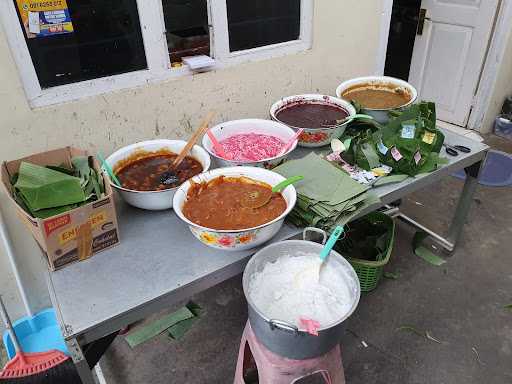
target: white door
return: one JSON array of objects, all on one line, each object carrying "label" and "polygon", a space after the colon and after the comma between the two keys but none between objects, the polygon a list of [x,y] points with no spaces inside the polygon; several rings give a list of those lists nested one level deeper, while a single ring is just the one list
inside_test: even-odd
[{"label": "white door", "polygon": [[411,66],[409,80],[418,90],[420,99],[436,101],[438,119],[461,126],[466,126],[471,109],[472,101],[477,88],[487,49],[497,8],[498,0],[422,0],[422,8],[426,9],[426,19],[424,25],[423,34],[416,37]]}]

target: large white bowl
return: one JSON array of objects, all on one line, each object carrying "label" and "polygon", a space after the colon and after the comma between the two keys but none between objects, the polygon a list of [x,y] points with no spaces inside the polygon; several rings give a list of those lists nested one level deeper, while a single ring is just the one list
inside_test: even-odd
[{"label": "large white bowl", "polygon": [[[111,186],[116,189],[128,204],[142,209],[151,210],[164,210],[173,208],[173,198],[178,187],[160,191],[136,191],[120,187],[111,181]],[[113,170],[120,161],[128,158],[138,151],[154,152],[165,149],[177,154],[185,147],[187,141],[177,140],[165,140],[153,140],[136,143],[122,148],[111,155],[105,160]],[[207,152],[196,144],[191,151],[191,156],[201,163],[204,172],[210,168],[210,158]]]},{"label": "large white bowl", "polygon": [[245,176],[254,180],[267,183],[273,186],[285,180],[283,176],[271,171],[262,168],[241,166],[241,167],[220,168],[196,176],[179,187],[174,196],[174,209],[179,218],[189,225],[190,230],[195,237],[204,244],[213,248],[229,251],[235,251],[251,249],[266,242],[274,236],[281,228],[287,215],[291,212],[296,202],[296,189],[291,185],[286,188],[281,192],[287,204],[287,209],[277,218],[265,224],[256,227],[239,230],[215,230],[198,225],[192,222],[184,216],[182,209],[186,201],[188,191],[191,186],[191,181],[196,183],[207,182],[220,176],[235,177]]},{"label": "large white bowl", "polygon": [[411,96],[411,100],[398,108],[378,109],[366,108],[362,108],[361,113],[373,116],[376,121],[382,124],[386,124],[389,120],[388,112],[392,110],[402,110],[415,102],[418,96],[417,90],[410,84],[405,81],[396,78],[384,76],[369,76],[356,78],[343,82],[337,87],[336,92],[337,97],[343,99],[342,94],[347,90],[355,86],[368,84],[377,86],[382,85],[392,85],[393,87],[405,89]]},{"label": "large white bowl", "polygon": [[[321,104],[331,104],[342,108],[347,111],[348,117],[356,115],[356,111],[352,104],[342,99],[327,95],[313,94],[304,94],[286,97],[274,103],[270,109],[270,116],[276,121],[280,121],[277,117],[280,111],[291,105],[305,102]],[[340,137],[344,132],[350,120],[349,119],[344,123],[333,128],[325,127],[311,127],[305,128],[299,139],[299,146],[306,147],[320,147],[330,144],[332,140]],[[290,127],[298,131],[299,127]]]},{"label": "large white bowl", "polygon": [[[230,137],[236,134],[251,133],[263,134],[278,137],[286,143],[294,136],[294,130],[283,124],[271,120],[257,119],[244,119],[231,121],[214,126],[211,130],[216,139],[220,141]],[[283,155],[258,161],[250,161],[242,162],[224,159],[218,156],[213,149],[213,145],[207,134],[203,136],[202,145],[214,160],[215,164],[219,167],[246,166],[253,166],[267,169],[271,169],[279,165],[285,161],[290,153],[297,147],[298,140],[295,141],[290,149]]]}]

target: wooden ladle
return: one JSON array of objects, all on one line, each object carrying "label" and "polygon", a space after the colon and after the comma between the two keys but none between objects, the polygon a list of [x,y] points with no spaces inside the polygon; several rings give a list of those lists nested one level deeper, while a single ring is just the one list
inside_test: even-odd
[{"label": "wooden ladle", "polygon": [[179,182],[179,178],[175,171],[179,166],[196,143],[206,132],[209,128],[209,124],[214,117],[216,112],[210,112],[199,127],[190,138],[185,146],[171,165],[166,172],[162,173],[160,178],[160,182],[165,185],[170,185],[175,184]]},{"label": "wooden ladle", "polygon": [[243,207],[255,209],[265,206],[271,199],[273,193],[277,193],[283,190],[290,185],[294,183],[304,179],[304,176],[294,176],[289,178],[278,184],[271,189],[270,188],[260,189],[248,192],[244,195],[240,201],[240,203]]}]

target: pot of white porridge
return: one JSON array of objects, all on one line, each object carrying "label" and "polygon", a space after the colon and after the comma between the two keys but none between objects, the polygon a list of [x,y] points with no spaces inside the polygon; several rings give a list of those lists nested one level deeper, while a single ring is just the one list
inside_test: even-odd
[{"label": "pot of white porridge", "polygon": [[360,296],[360,287],[357,274],[347,260],[335,251],[331,252],[323,266],[319,269],[319,255],[324,245],[306,240],[312,231],[323,233],[324,244],[327,235],[323,231],[313,228],[306,228],[303,235],[303,240],[290,240],[272,244],[257,252],[246,266],[243,277],[243,289],[248,303],[250,324],[259,341],[274,353],[287,358],[301,360],[320,356],[328,352],[338,344],[344,332],[344,322],[356,309]]}]

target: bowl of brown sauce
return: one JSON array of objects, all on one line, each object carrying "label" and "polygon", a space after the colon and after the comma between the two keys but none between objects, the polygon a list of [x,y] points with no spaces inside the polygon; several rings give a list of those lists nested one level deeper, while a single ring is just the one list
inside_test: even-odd
[{"label": "bowl of brown sauce", "polygon": [[339,85],[336,91],[336,96],[348,101],[356,101],[362,108],[362,113],[370,115],[377,121],[384,124],[389,121],[389,111],[396,110],[400,110],[410,105],[416,101],[417,97],[417,90],[410,84],[402,80],[391,77],[383,76],[370,76],[366,77],[361,77],[349,80]]},{"label": "bowl of brown sauce", "polygon": [[298,145],[304,147],[319,147],[327,145],[334,139],[339,138],[344,132],[349,122],[346,118],[356,115],[356,110],[349,102],[335,97],[317,94],[305,94],[301,95],[296,95],[283,98],[272,105],[270,112],[271,117],[276,121],[280,122],[296,130],[302,128],[304,130],[299,139]]},{"label": "bowl of brown sauce", "polygon": [[248,195],[269,189],[286,179],[277,173],[261,168],[244,166],[215,169],[194,177],[179,187],[174,196],[174,209],[176,213],[189,227],[193,235],[204,244],[213,248],[230,251],[236,251],[250,249],[262,244],[272,238],[282,227],[285,217],[291,212],[296,202],[296,191],[293,186],[289,186],[279,193],[273,193],[270,200],[264,205],[256,208],[247,206],[244,202]]},{"label": "bowl of brown sauce", "polygon": [[116,189],[128,204],[142,209],[153,210],[163,210],[172,208],[173,197],[178,187],[193,177],[207,171],[210,167],[210,157],[204,149],[197,145],[192,148],[191,152],[176,169],[172,170],[174,177],[171,181],[166,173],[170,171],[171,165],[187,142],[180,140],[152,140],[136,143],[122,148],[110,155],[106,160],[121,183],[121,187],[111,182],[112,187]]}]

